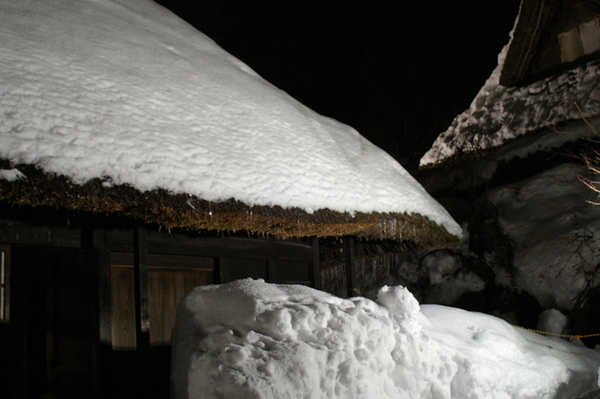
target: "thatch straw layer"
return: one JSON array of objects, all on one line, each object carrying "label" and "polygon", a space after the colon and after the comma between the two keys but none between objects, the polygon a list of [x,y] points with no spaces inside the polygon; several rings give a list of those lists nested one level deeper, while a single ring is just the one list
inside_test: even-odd
[{"label": "thatch straw layer", "polygon": [[390,239],[415,242],[424,247],[454,245],[458,240],[443,228],[421,215],[390,213],[344,213],[323,209],[310,213],[298,208],[285,208],[278,206],[252,206],[234,199],[214,203],[191,195],[172,193],[162,189],[142,192],[128,185],[113,185],[106,180],[94,179],[80,185],[63,176],[50,175],[34,166],[28,165],[9,166],[5,161],[0,167],[19,170],[26,177],[13,180],[0,179],[0,200],[16,205],[43,206],[130,217],[149,223],[155,223],[168,229],[182,228],[195,230],[244,231],[262,235],[270,235],[280,238],[315,236],[319,237],[352,235],[372,239]]}]

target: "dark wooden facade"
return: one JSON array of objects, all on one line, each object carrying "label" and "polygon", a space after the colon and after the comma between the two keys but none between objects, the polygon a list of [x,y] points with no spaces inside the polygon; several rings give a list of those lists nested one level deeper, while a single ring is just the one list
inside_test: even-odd
[{"label": "dark wooden facade", "polygon": [[213,233],[170,232],[150,226],[137,225],[134,221],[41,208],[3,207],[0,213],[1,306],[0,333],[0,381],[11,398],[169,397],[170,338],[177,302],[194,287],[202,284],[223,283],[244,277],[261,278],[274,283],[294,283],[320,287],[319,244],[316,238],[288,240]]},{"label": "dark wooden facade", "polygon": [[242,278],[261,278],[272,283],[308,285],[342,297],[361,295],[370,296],[392,274],[395,267],[417,250],[411,244],[394,241],[367,241],[349,237],[283,239],[219,232],[170,231],[128,219],[41,207],[0,205],[0,382],[12,398],[94,398],[169,397],[171,329],[174,323],[177,304],[195,286],[227,282]]}]

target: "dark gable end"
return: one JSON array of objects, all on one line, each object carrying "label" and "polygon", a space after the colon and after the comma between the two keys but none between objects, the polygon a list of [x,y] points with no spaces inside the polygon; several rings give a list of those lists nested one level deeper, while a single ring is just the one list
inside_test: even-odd
[{"label": "dark gable end", "polygon": [[500,79],[500,84],[505,87],[524,86],[534,81],[563,72],[574,67],[581,65],[599,56],[600,42],[596,40],[600,33],[600,25],[598,21],[600,14],[600,2],[593,0],[523,0],[511,44],[506,57]]}]

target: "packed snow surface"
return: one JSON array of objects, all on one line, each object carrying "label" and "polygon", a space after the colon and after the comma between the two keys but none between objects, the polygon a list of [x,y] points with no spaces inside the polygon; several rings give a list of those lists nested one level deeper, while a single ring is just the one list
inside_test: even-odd
[{"label": "packed snow surface", "polygon": [[420,305],[408,290],[399,286],[381,288],[376,302],[362,297],[343,299],[304,286],[268,284],[261,280],[245,279],[226,284],[197,287],[179,305],[174,331],[172,373],[173,399],[214,398],[466,398],[567,398],[597,388],[600,352],[564,341],[516,328],[495,317],[437,305]]},{"label": "packed snow surface", "polygon": [[451,234],[460,235],[460,228],[447,213],[397,162],[350,127],[317,114],[267,82],[204,35],[150,0],[106,0],[84,1],[34,0],[0,0],[0,156],[16,163],[35,164],[47,172],[67,176],[78,184],[98,177],[110,184],[129,184],[142,191],[160,188],[176,193],[191,194],[210,201],[236,199],[251,205],[298,207],[310,212],[325,208],[342,212],[404,212],[421,214],[446,228]]},{"label": "packed snow surface", "polygon": [[578,179],[582,177],[594,179],[582,166],[574,164],[562,164],[523,181],[496,188],[487,193],[487,199],[498,211],[500,225],[513,244],[514,255],[513,262],[516,273],[511,277],[505,275],[505,280],[516,280],[519,288],[533,295],[544,308],[571,309],[575,298],[588,284],[593,287],[600,285],[597,267],[600,261],[600,207],[589,202],[598,200],[596,194]]}]

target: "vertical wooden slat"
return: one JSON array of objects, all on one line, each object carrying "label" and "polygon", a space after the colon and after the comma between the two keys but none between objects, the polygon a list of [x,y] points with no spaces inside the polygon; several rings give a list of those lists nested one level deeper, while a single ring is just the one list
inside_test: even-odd
[{"label": "vertical wooden slat", "polygon": [[135,296],[133,284],[133,268],[121,267],[111,267],[111,340],[113,348],[124,349],[133,349],[136,347],[135,326]]},{"label": "vertical wooden slat", "polygon": [[209,284],[211,272],[207,271],[193,270],[178,270],[158,269],[150,268],[148,288],[149,290],[149,308],[151,325],[150,338],[152,345],[166,345],[170,344],[171,338],[171,331],[176,319],[176,310],[180,300],[190,291],[197,286]]},{"label": "vertical wooden slat", "polygon": [[10,321],[10,250],[10,246],[6,245],[0,245],[0,317],[0,321]]},{"label": "vertical wooden slat", "polygon": [[148,249],[147,230],[141,227],[134,228],[134,274],[136,329],[136,342],[138,350],[148,349],[150,345],[150,326],[148,308],[148,268],[147,257]]},{"label": "vertical wooden slat", "polygon": [[344,249],[346,269],[347,287],[347,293],[348,297],[356,296],[356,276],[356,266],[355,245],[355,241],[354,237],[344,237]]}]

